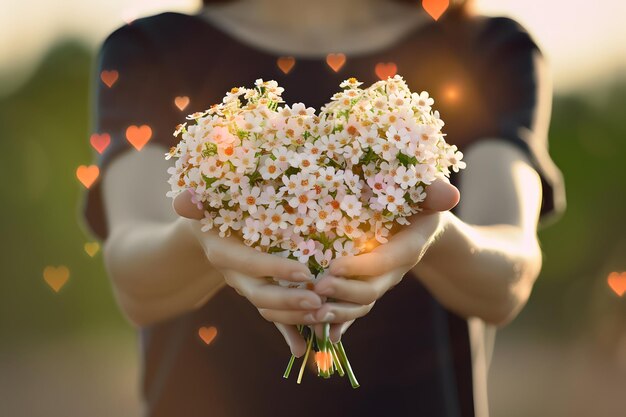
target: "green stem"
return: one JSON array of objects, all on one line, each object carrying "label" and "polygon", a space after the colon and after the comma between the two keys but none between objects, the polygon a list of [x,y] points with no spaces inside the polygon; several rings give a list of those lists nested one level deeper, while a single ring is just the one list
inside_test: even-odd
[{"label": "green stem", "polygon": [[284,373],[283,378],[288,378],[294,362],[295,361],[295,357],[292,353],[290,360]]},{"label": "green stem", "polygon": [[343,377],[345,374],[336,350],[334,345],[332,343],[330,346],[331,353],[333,357],[333,361],[335,366],[336,367],[340,377]]},{"label": "green stem", "polygon": [[360,386],[357,381],[346,355],[345,350],[341,341],[339,341],[335,346],[340,358],[345,366],[350,382],[353,388],[357,388]]},{"label": "green stem", "polygon": [[302,378],[307,361],[311,348],[314,335],[314,333],[312,330],[308,340],[307,349],[302,363],[298,377],[297,382],[299,385],[301,382]]}]

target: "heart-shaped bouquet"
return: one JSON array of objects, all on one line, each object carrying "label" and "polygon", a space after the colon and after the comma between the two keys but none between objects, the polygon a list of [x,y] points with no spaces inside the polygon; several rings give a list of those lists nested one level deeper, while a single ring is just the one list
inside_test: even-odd
[{"label": "heart-shaped bouquet", "polygon": [[[451,169],[457,171],[465,166],[457,147],[446,143],[441,129],[444,125],[437,112],[430,109],[434,102],[427,92],[413,93],[399,74],[362,89],[354,77],[340,83],[341,91],[335,93],[316,116],[316,110],[301,103],[282,105],[282,88],[274,81],[256,80],[254,88],[237,87],[228,92],[221,103],[187,117],[192,123],[177,126],[174,136],[182,135],[181,141],[166,154],[166,158],[177,157],[175,165],[169,169],[171,190],[167,196],[174,197],[184,190],[191,190],[194,200],[206,214],[201,221],[203,230],[218,229],[221,237],[239,234],[245,244],[259,250],[294,259],[307,265],[315,277],[319,277],[332,260],[338,257],[358,255],[386,242],[396,226],[409,224],[407,217],[421,211],[420,204],[426,198],[426,187],[438,177],[449,177]],[[347,372],[353,387],[358,386],[341,343],[329,343],[327,323],[324,338],[318,339],[309,326],[297,326],[308,342],[302,367],[306,363],[310,350],[314,350],[319,375],[327,377],[335,371],[342,375]],[[292,356],[284,376],[288,375],[294,360]],[[278,285],[295,285],[278,279]]]}]

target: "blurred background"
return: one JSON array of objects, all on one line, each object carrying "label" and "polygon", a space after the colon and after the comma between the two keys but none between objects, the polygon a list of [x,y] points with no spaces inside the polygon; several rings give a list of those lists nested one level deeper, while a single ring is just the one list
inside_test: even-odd
[{"label": "blurred background", "polygon": [[[0,169],[2,204],[0,239],[0,417],[139,416],[138,346],[135,331],[123,318],[116,305],[103,266],[100,249],[77,222],[83,188],[76,178],[76,166],[91,163],[90,130],[90,84],[93,60],[101,41],[115,28],[135,18],[168,10],[194,14],[201,2],[192,0],[150,1],[110,0],[106,2],[23,0],[0,0],[0,131],[3,147]],[[559,222],[540,230],[545,265],[527,306],[513,323],[498,332],[489,380],[491,414],[496,417],[625,417],[626,413],[626,297],[610,287],[609,277],[626,271],[626,171],[623,164],[626,156],[626,5],[620,1],[477,0],[479,13],[514,17],[532,33],[550,60],[555,88],[549,150],[566,180],[568,209]],[[44,275],[60,284],[69,273],[69,278],[57,293],[44,281]]]}]

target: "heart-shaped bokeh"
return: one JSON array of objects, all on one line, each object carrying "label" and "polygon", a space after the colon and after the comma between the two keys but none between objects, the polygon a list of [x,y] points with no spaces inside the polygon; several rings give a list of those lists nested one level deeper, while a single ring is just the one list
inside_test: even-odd
[{"label": "heart-shaped bokeh", "polygon": [[613,272],[607,277],[607,282],[610,288],[619,296],[623,296],[626,292],[626,272],[619,273],[617,272]]},{"label": "heart-shaped bokeh", "polygon": [[144,147],[147,142],[151,139],[152,135],[152,128],[148,125],[140,125],[142,126],[130,125],[126,130],[126,137],[129,142],[134,147],[139,151]]},{"label": "heart-shaped bokeh", "polygon": [[199,336],[206,345],[208,345],[214,340],[217,335],[217,328],[213,326],[207,327],[202,326],[198,330],[198,334]]},{"label": "heart-shaped bokeh", "polygon": [[62,287],[66,284],[69,279],[70,273],[69,269],[66,266],[62,265],[57,267],[53,266],[46,266],[43,271],[43,277],[46,282],[55,292],[59,292]]},{"label": "heart-shaped bokeh", "polygon": [[90,188],[97,179],[99,175],[99,169],[97,165],[88,165],[90,166],[80,165],[76,171],[76,175],[78,179],[86,188]]}]

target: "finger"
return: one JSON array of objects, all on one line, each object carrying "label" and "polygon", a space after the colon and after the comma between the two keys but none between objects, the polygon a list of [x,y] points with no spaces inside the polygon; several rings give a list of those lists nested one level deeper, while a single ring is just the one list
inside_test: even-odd
[{"label": "finger", "polygon": [[258,310],[262,317],[271,322],[276,322],[285,324],[296,325],[300,324],[305,325],[313,324],[318,322],[315,318],[313,313],[305,310],[279,310],[260,308]]},{"label": "finger", "polygon": [[297,357],[301,357],[305,353],[306,349],[306,343],[302,335],[298,331],[296,327],[292,325],[287,325],[282,323],[278,323],[274,322],[275,325],[282,334],[290,349],[292,354]]},{"label": "finger", "polygon": [[178,194],[175,198],[172,204],[175,212],[179,215],[187,218],[199,220],[204,217],[204,211],[195,204],[192,200],[192,194],[191,190],[187,190]]},{"label": "finger", "polygon": [[[329,329],[329,338],[332,343],[336,343],[341,340],[341,336],[354,321],[355,320],[350,320],[352,321],[341,323],[334,323],[330,324]],[[314,325],[314,327],[317,338],[323,339],[323,328],[324,324],[318,324]]]},{"label": "finger", "polygon": [[272,284],[263,279],[251,277],[247,276],[236,271],[228,271],[225,275],[225,279],[228,285],[236,289],[237,292],[245,297],[254,305],[258,308],[265,308],[279,310],[312,310],[321,307],[322,303],[321,297],[313,291],[306,289],[284,287],[277,284]]},{"label": "finger", "polygon": [[322,339],[323,339],[323,334],[324,324],[322,323],[318,323],[313,326],[315,334],[316,334],[317,338]]},{"label": "finger", "polygon": [[284,258],[280,256],[259,251],[244,244],[239,238],[232,236],[224,238],[208,233],[205,237],[205,245],[209,259],[216,266],[227,269],[235,269],[239,272],[254,277],[270,277],[297,282],[303,282],[312,280],[313,276],[306,265],[295,260]]},{"label": "finger", "polygon": [[400,267],[411,267],[418,262],[428,241],[426,236],[431,237],[437,226],[437,220],[429,216],[413,219],[413,224],[397,233],[386,243],[377,247],[370,252],[354,256],[339,257],[333,260],[329,267],[330,273],[335,276],[372,276],[381,275]]},{"label": "finger", "polygon": [[342,302],[332,302],[323,304],[321,308],[316,311],[314,315],[314,320],[318,322],[327,323],[340,323],[349,321],[366,315],[372,308],[375,303],[364,305]]},{"label": "finger", "polygon": [[443,179],[439,178],[425,188],[426,198],[421,205],[425,212],[448,211],[457,205],[460,199],[460,192],[456,187]]},{"label": "finger", "polygon": [[331,324],[330,328],[330,332],[329,336],[331,343],[338,343],[341,339],[341,337],[352,324],[356,320],[350,320],[350,321],[338,324]]},{"label": "finger", "polygon": [[364,305],[370,304],[380,298],[385,292],[399,281],[403,277],[399,273],[395,275],[400,275],[397,277],[393,274],[390,273],[365,279],[349,279],[328,275],[318,281],[315,285],[313,291],[319,295],[330,297],[334,299]]},{"label": "finger", "polygon": [[[355,256],[339,257],[332,261],[329,268],[330,273],[335,276],[347,277],[366,276],[372,276],[379,275],[387,271],[396,266],[394,262],[395,257],[392,253],[378,252],[373,251],[371,252]],[[387,244],[391,242],[390,240]]]}]

